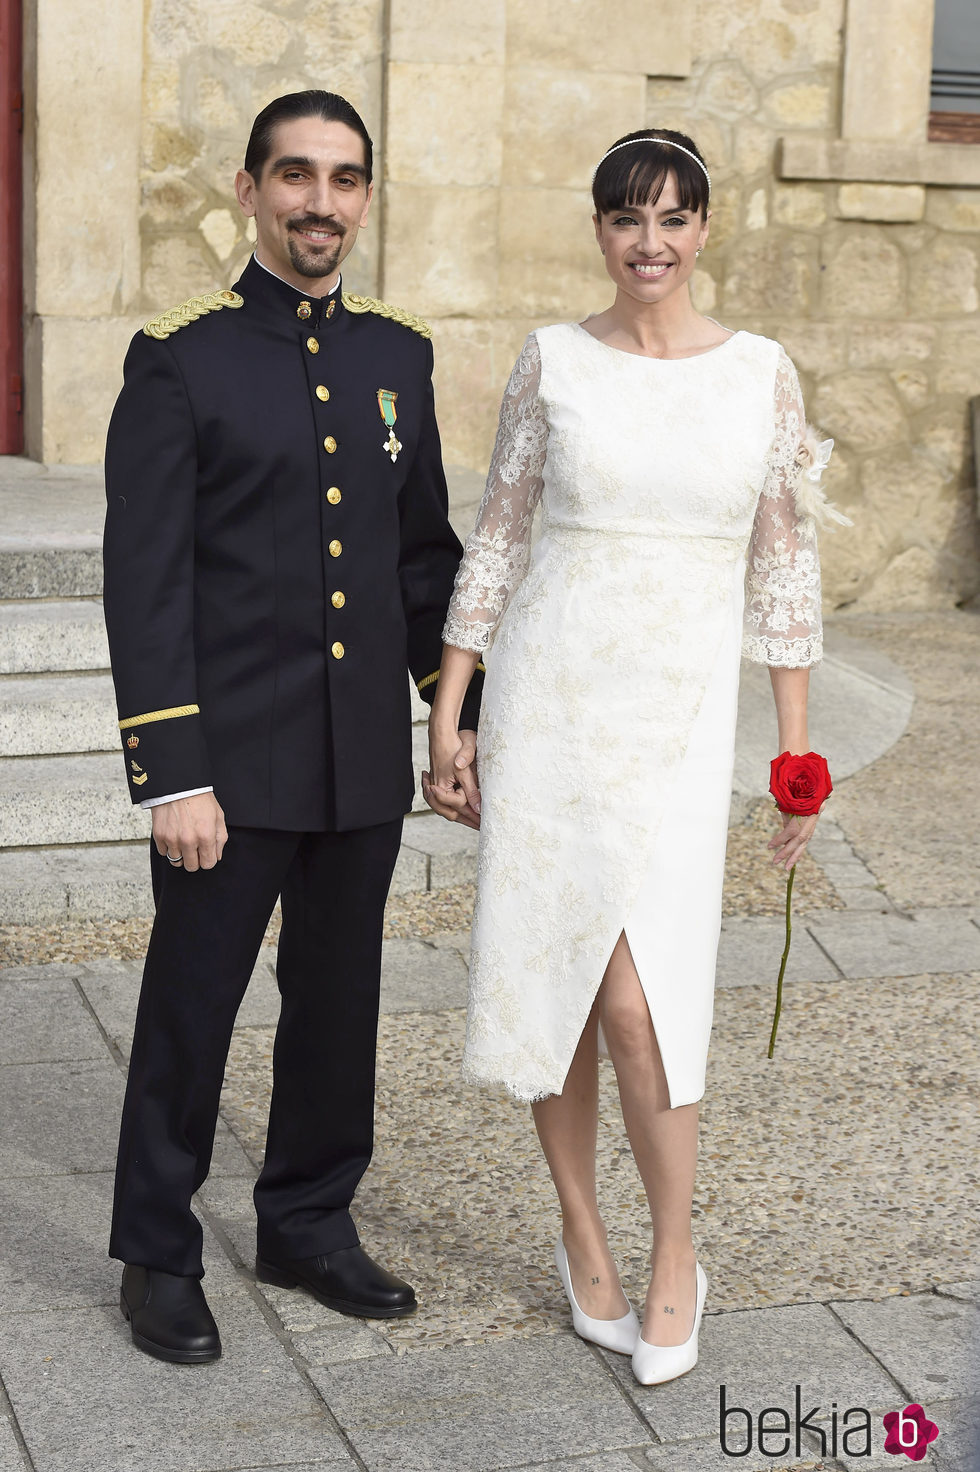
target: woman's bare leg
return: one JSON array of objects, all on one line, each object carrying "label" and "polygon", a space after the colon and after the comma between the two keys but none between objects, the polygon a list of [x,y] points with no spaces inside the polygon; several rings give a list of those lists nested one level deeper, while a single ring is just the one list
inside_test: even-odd
[{"label": "woman's bare leg", "polygon": [[643,1338],[654,1345],[682,1344],[691,1334],[696,1303],[695,1254],[691,1232],[691,1214],[697,1154],[698,1108],[697,1102],[671,1109],[665,1074],[648,1007],[625,935],[621,935],[608,965],[597,1001],[602,1027],[616,1071],[627,1134],[650,1205],[653,1228],[652,1274],[643,1321]]},{"label": "woman's bare leg", "polygon": [[562,1233],[577,1303],[588,1316],[599,1319],[622,1318],[628,1308],[607,1243],[606,1230],[599,1213],[596,1195],[595,1157],[598,1119],[598,1086],[597,1011],[594,1007],[581,1037],[561,1095],[549,1097],[532,1105],[535,1126],[557,1191],[562,1213]]}]

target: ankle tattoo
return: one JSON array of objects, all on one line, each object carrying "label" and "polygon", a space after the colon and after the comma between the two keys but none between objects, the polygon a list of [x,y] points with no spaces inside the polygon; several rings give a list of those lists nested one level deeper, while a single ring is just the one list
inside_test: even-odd
[{"label": "ankle tattoo", "polygon": [[600,1282],[600,1276],[593,1276],[591,1280],[592,1285],[598,1285]]},{"label": "ankle tattoo", "polygon": [[664,1312],[672,1315],[674,1314],[674,1308],[670,1306],[664,1305]]}]

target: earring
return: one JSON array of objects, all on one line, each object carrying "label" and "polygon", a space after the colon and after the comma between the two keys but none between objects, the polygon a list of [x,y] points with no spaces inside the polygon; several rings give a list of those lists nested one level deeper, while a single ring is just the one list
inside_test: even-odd
[{"label": "earring", "polygon": [[703,247],[698,247],[696,250],[696,256],[698,257],[701,255]]}]

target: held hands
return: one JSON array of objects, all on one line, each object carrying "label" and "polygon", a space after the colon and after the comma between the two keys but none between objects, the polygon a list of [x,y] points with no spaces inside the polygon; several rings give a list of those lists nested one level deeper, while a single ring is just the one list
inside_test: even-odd
[{"label": "held hands", "polygon": [[182,859],[182,867],[189,872],[214,868],[221,857],[228,835],[223,812],[212,792],[155,805],[152,809],[152,835],[157,851],[178,868]]},{"label": "held hands", "polygon": [[472,731],[440,731],[429,721],[430,771],[422,772],[422,788],[425,802],[437,813],[451,821],[458,821],[474,829],[480,827],[480,801],[476,765],[476,733]]}]

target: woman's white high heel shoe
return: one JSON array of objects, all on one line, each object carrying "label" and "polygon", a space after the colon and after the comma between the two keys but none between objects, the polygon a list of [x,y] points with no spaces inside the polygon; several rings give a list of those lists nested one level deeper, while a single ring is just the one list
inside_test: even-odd
[{"label": "woman's white high heel shoe", "polygon": [[611,1320],[591,1318],[582,1311],[574,1295],[567,1255],[562,1239],[558,1238],[555,1248],[555,1263],[571,1309],[574,1329],[579,1336],[602,1347],[621,1354],[632,1354],[638,1339],[640,1330],[639,1322],[632,1307],[619,1319]]},{"label": "woman's white high heel shoe", "polygon": [[675,1379],[691,1370],[697,1364],[699,1330],[707,1289],[707,1278],[699,1263],[696,1263],[696,1306],[692,1331],[688,1339],[682,1344],[674,1346],[659,1346],[646,1342],[641,1335],[637,1337],[632,1357],[632,1366],[635,1377],[640,1384],[647,1385],[659,1384]]}]

